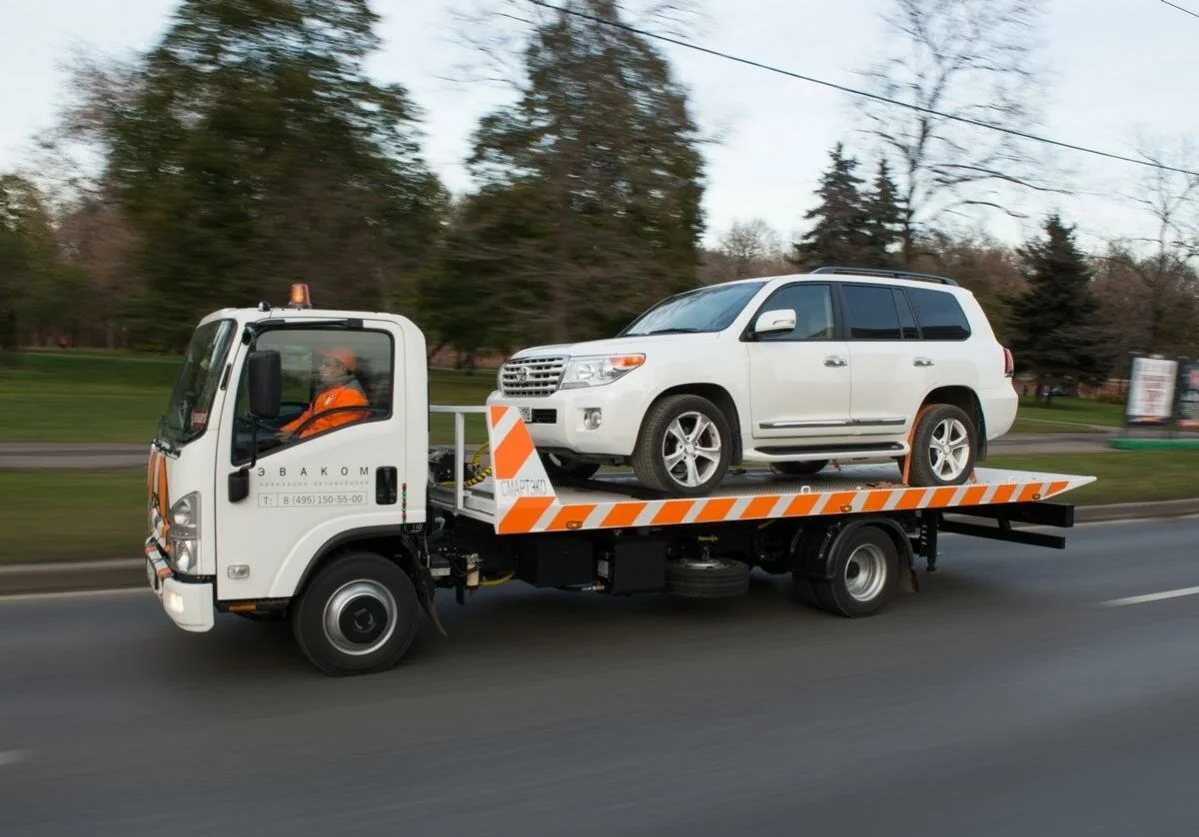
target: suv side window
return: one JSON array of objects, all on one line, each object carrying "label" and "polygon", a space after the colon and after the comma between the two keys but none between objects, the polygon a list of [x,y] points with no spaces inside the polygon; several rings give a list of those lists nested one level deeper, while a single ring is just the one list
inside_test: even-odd
[{"label": "suv side window", "polygon": [[[278,350],[281,355],[283,379],[282,405],[279,419],[259,426],[259,456],[283,445],[291,446],[353,426],[364,421],[389,418],[392,412],[393,338],[384,331],[341,331],[290,328],[266,331],[258,337],[257,348]],[[246,370],[244,366],[235,406],[233,461],[240,464],[250,458],[251,442]]]},{"label": "suv side window", "polygon": [[953,294],[942,291],[920,288],[908,288],[906,293],[912,304],[924,340],[947,341],[961,341],[967,339],[972,335],[968,320],[957,299]]},{"label": "suv side window", "polygon": [[763,334],[757,338],[761,341],[790,341],[829,340],[837,337],[831,289],[830,285],[805,282],[799,282],[782,287],[768,299],[755,316],[768,311],[783,309],[793,309],[796,314],[796,326],[792,331]]},{"label": "suv side window", "polygon": [[845,305],[845,320],[850,339],[863,340],[892,340],[897,341],[901,339],[901,328],[899,315],[892,287],[887,285],[865,285],[843,284],[841,290]]}]

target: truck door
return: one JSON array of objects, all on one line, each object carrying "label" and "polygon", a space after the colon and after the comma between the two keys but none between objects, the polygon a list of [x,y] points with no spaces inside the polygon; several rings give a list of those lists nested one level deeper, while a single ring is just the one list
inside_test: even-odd
[{"label": "truck door", "polygon": [[[256,349],[275,349],[281,353],[284,384],[281,417],[258,428],[257,457],[253,457],[253,424],[247,407],[245,348],[241,351],[235,398],[226,399],[216,470],[217,595],[220,600],[265,598],[288,595],[310,560],[330,541],[353,531],[399,525],[402,512],[397,486],[404,484],[408,430],[414,418],[404,401],[392,393],[403,392],[404,348],[402,331],[391,322],[367,321],[359,328],[336,328],[315,324],[268,325],[257,337]],[[239,499],[231,491],[229,476],[249,467],[249,495]]]}]

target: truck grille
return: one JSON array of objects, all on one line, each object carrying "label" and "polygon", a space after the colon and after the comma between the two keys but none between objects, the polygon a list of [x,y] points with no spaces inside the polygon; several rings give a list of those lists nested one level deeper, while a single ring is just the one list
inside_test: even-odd
[{"label": "truck grille", "polygon": [[568,358],[564,356],[527,358],[506,361],[501,370],[501,392],[506,396],[538,397],[551,395],[557,390]]}]

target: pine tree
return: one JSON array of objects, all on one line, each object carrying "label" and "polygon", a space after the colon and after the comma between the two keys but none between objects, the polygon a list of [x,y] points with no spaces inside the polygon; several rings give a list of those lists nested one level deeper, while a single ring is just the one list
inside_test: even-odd
[{"label": "pine tree", "polygon": [[823,265],[860,265],[867,253],[868,235],[867,214],[861,189],[865,182],[855,173],[859,162],[854,158],[845,155],[843,143],[838,142],[830,153],[831,165],[822,177],[817,193],[821,202],[804,214],[804,220],[816,222],[799,242],[793,245],[794,254],[787,259],[802,270],[811,269]]},{"label": "pine tree", "polygon": [[891,251],[896,244],[902,246],[903,213],[899,203],[898,190],[885,157],[881,157],[871,191],[864,198],[865,226],[865,249],[862,265],[868,267],[888,268],[895,267],[898,257]]},{"label": "pine tree", "polygon": [[1010,317],[1008,329],[1017,364],[1037,377],[1039,393],[1047,385],[1073,380],[1092,384],[1101,382],[1108,374],[1115,359],[1108,328],[1099,318],[1100,304],[1092,286],[1092,272],[1074,240],[1074,229],[1064,225],[1059,216],[1053,213],[1044,223],[1045,241],[1031,241],[1018,252],[1023,261],[1027,291],[1010,297]]}]

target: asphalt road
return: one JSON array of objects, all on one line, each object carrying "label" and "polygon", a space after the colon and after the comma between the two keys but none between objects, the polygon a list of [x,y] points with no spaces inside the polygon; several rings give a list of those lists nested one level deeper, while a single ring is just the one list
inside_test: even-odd
[{"label": "asphalt road", "polygon": [[[143,445],[104,443],[34,443],[0,442],[0,470],[55,469],[99,469],[140,468],[145,466],[149,445],[148,441]],[[994,454],[1034,454],[1102,452],[1113,450],[1107,445],[1108,433],[1050,433],[1046,434],[1013,434],[994,441],[991,449]]]},{"label": "asphalt road", "polygon": [[942,568],[881,616],[857,622],[826,616],[788,602],[784,581],[766,578],[745,598],[705,606],[655,597],[623,601],[507,586],[478,595],[463,608],[443,602],[449,641],[425,628],[409,660],[393,673],[333,681],[315,674],[300,660],[285,629],[224,618],[213,634],[192,636],[173,629],[148,592],[111,599],[0,603],[0,834],[41,835],[254,835],[673,835],[918,834],[924,837],[1063,835],[1193,835],[1199,811],[1199,595],[1102,607],[1108,600],[1199,586],[1199,520],[1079,527],[1066,553],[947,537]]}]

